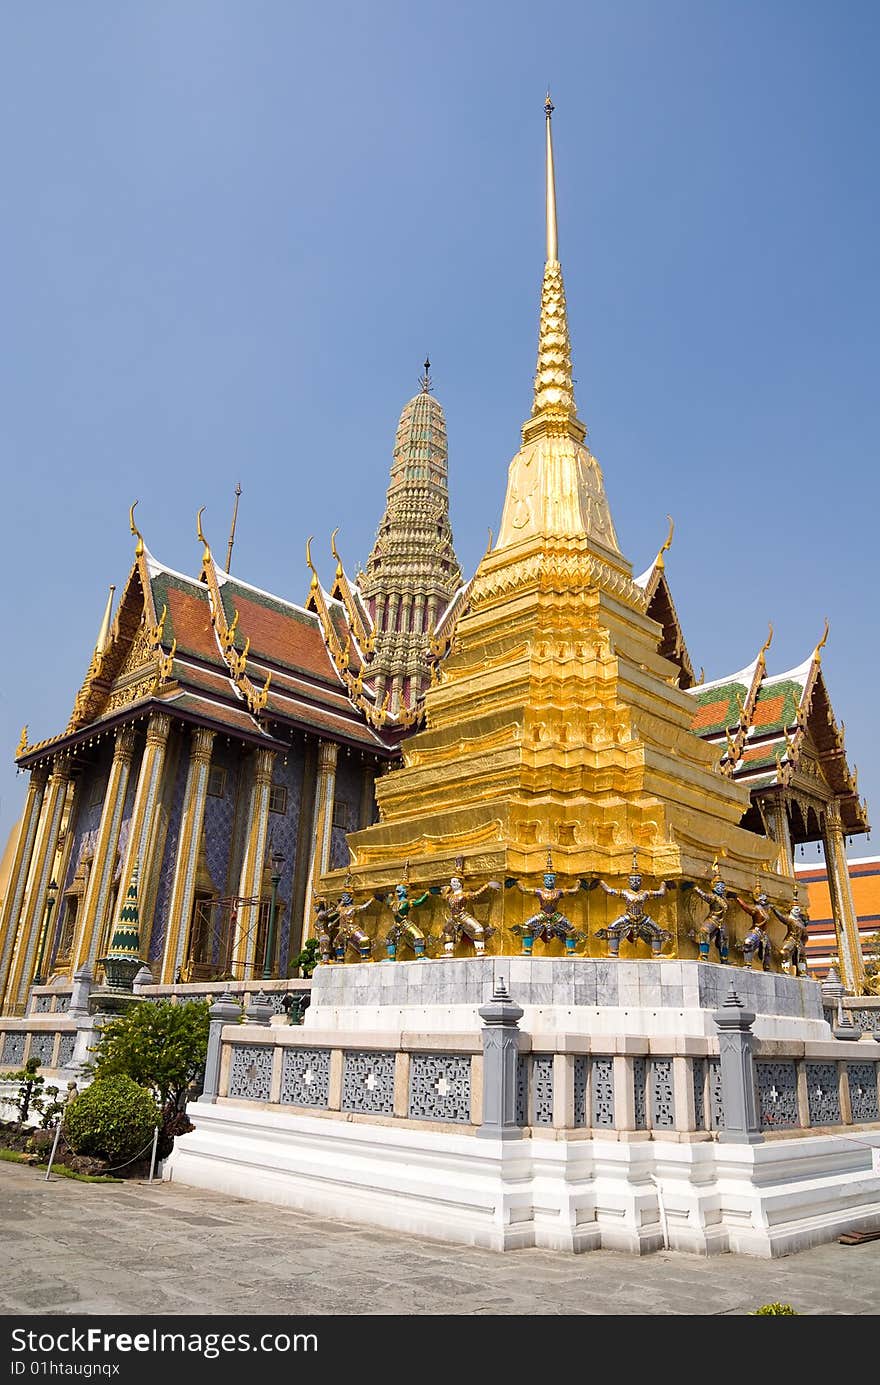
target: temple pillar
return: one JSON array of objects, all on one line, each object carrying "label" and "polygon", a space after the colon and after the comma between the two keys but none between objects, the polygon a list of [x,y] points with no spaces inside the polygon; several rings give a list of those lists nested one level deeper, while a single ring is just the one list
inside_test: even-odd
[{"label": "temple pillar", "polygon": [[860,995],[864,989],[865,971],[858,930],[858,921],[853,898],[844,842],[844,836],[839,804],[836,799],[831,799],[826,807],[823,826],[823,846],[841,967],[841,979],[848,992]]},{"label": "temple pillar", "polygon": [[113,882],[121,824],[135,742],[135,728],[132,723],[119,728],[116,734],[113,757],[104,798],[93,858],[82,908],[82,919],[77,921],[77,935],[72,953],[73,970],[77,970],[85,963],[93,964],[99,948]]},{"label": "temple pillar", "polygon": [[786,801],[783,794],[774,794],[770,800],[774,840],[778,847],[776,869],[779,874],[793,880],[795,876],[793,853]]},{"label": "temple pillar", "polygon": [[334,741],[320,741],[318,752],[318,769],[312,837],[312,854],[305,900],[302,935],[304,941],[313,935],[313,904],[318,879],[329,870],[338,746]]},{"label": "temple pillar", "polygon": [[34,855],[29,892],[23,915],[8,988],[8,996],[13,1012],[19,1013],[24,1011],[34,971],[40,937],[46,924],[46,907],[48,886],[53,875],[68,788],[71,780],[71,766],[68,756],[57,756],[54,762],[46,793]]},{"label": "temple pillar", "polygon": [[256,752],[254,773],[246,831],[245,846],[238,892],[240,899],[256,901],[249,903],[240,902],[238,907],[233,952],[233,971],[238,979],[247,979],[254,974],[260,903],[259,898],[261,889],[268,830],[269,801],[275,752],[266,748]]},{"label": "temple pillar", "polygon": [[205,805],[212,750],[215,733],[206,727],[196,727],[192,732],[189,761],[169,911],[161,974],[161,984],[172,984],[184,962],[184,952],[193,908],[197,857],[203,828]]},{"label": "temple pillar", "polygon": [[[121,877],[123,883],[131,880],[135,863],[139,863],[139,900],[146,899],[152,869],[157,835],[158,815],[165,756],[171,725],[171,718],[163,712],[153,712],[148,721],[144,753],[141,762],[135,794],[130,832]],[[148,920],[140,913],[140,940],[146,956],[149,946],[152,919]]]},{"label": "temple pillar", "polygon": [[68,878],[71,858],[75,841],[74,827],[79,809],[83,782],[81,777],[72,781],[69,787],[66,803],[66,810],[63,814],[61,834],[59,841],[60,856],[56,878],[59,888],[59,892],[54,912],[51,918],[51,936],[47,938],[43,960],[44,976],[50,978],[55,968],[64,904],[64,883]]},{"label": "temple pillar", "polygon": [[372,824],[374,816],[375,800],[375,783],[376,771],[374,767],[368,765],[364,767],[361,789],[358,828],[361,829]]},{"label": "temple pillar", "polygon": [[31,772],[6,894],[0,914],[0,938],[2,945],[0,962],[0,1012],[7,1013],[7,985],[25,890],[29,873],[49,773],[48,768],[41,766]]}]

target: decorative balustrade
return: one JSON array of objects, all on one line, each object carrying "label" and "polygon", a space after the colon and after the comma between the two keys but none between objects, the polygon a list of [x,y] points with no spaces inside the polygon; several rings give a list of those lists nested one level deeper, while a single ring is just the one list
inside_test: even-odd
[{"label": "decorative balustrade", "polygon": [[[224,1025],[217,1097],[222,1101],[266,1103],[302,1115],[343,1115],[352,1120],[431,1123],[473,1132],[483,1124],[484,1055],[481,1034],[401,1035],[397,1047],[389,1046],[388,1036],[351,1035],[299,1029]],[[644,1139],[713,1140],[724,1130],[723,1086],[717,1040],[708,1037],[673,1040],[581,1039],[566,1049],[545,1047],[519,1034],[512,1124],[533,1138],[636,1136]],[[879,1122],[880,1045],[875,1058],[864,1043],[825,1043],[790,1045],[794,1054],[779,1053],[783,1043],[754,1041],[755,1104],[762,1135]]]}]

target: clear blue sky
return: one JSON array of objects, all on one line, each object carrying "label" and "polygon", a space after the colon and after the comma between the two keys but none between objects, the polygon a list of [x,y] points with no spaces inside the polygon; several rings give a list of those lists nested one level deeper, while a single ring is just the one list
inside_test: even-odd
[{"label": "clear blue sky", "polygon": [[665,537],[667,511],[678,525],[668,570],[693,660],[711,678],[749,663],[774,620],[771,672],[802,661],[831,617],[825,672],[868,798],[880,812],[877,688],[878,211],[880,8],[874,1],[581,0],[577,3],[306,4],[293,0],[44,1],[5,7],[0,22],[0,451],[3,473],[0,549],[5,673],[0,684],[0,833],[5,837],[25,791],[10,765],[22,722],[35,740],[63,729],[93,646],[109,582],[124,583],[133,552],[126,513],[133,498],[148,546],[169,565],[197,572],[196,508],[222,558],[236,480],[243,486],[234,570],[255,584],[302,601],[307,589],[303,541],[312,532],[325,579],[333,575],[325,538],[336,524],[348,566],[366,557],[381,513],[396,419],[430,351],[436,392],[447,412],[454,533],[462,567],[471,571],[500,515],[507,469],[530,403],[543,246],[543,96],[553,86],[560,228],[580,408],[602,467],[622,547],[640,572]]}]

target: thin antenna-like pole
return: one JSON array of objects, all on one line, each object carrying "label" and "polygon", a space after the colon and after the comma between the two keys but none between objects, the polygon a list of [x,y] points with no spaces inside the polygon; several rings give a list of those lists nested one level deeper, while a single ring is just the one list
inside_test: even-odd
[{"label": "thin antenna-like pole", "polygon": [[420,379],[420,383],[423,393],[428,394],[432,387],[432,381],[430,375],[430,360],[427,356],[424,365],[424,374]]},{"label": "thin antenna-like pole", "polygon": [[227,550],[225,571],[229,572],[231,569],[231,560],[234,542],[239,500],[243,490],[238,482],[235,491],[235,501]]}]

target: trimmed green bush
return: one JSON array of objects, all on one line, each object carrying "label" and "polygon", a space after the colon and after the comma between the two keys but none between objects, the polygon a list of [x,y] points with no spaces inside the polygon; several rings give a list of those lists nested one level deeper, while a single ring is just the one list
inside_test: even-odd
[{"label": "trimmed green bush", "polygon": [[99,1081],[111,1076],[123,1075],[151,1090],[168,1116],[183,1106],[188,1088],[201,1071],[205,1061],[210,1023],[207,1002],[192,1001],[179,1004],[163,1001],[158,1003],[142,1003],[105,1025],[95,1051],[94,1074]]},{"label": "trimmed green bush", "polygon": [[151,1094],[128,1077],[117,1075],[96,1080],[71,1102],[65,1112],[64,1133],[70,1147],[76,1154],[103,1158],[113,1165],[120,1164],[130,1159],[148,1146],[155,1126],[161,1123],[160,1111]]},{"label": "trimmed green bush", "polygon": [[753,1316],[764,1315],[799,1315],[797,1311],[791,1307],[791,1305],[778,1302],[774,1302],[763,1305],[752,1313]]}]

